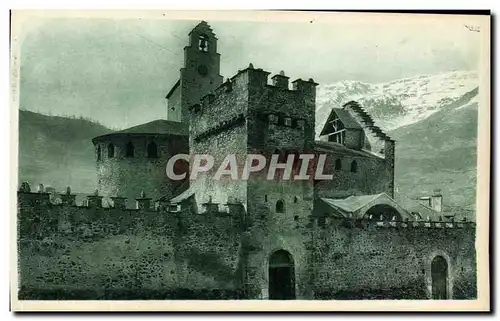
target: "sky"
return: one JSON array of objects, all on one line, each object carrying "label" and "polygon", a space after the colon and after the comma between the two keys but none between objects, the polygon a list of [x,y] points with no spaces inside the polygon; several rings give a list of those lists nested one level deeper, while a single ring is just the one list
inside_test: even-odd
[{"label": "sky", "polygon": [[[88,117],[116,130],[167,117],[165,95],[178,78],[183,61],[183,47],[187,44],[189,32],[200,20],[72,18],[44,18],[20,34],[20,108],[46,114]],[[262,68],[274,74],[282,70],[293,80],[299,78],[312,78],[321,85],[344,80],[355,80],[367,82],[384,82],[396,79],[456,70],[477,70],[479,61],[479,37],[458,21],[412,19],[397,23],[380,19],[376,22],[357,21],[351,23],[345,19],[338,23],[328,23],[322,21],[223,21],[206,19],[218,37],[218,51],[221,55],[221,73],[226,79],[252,63],[257,68]]]}]

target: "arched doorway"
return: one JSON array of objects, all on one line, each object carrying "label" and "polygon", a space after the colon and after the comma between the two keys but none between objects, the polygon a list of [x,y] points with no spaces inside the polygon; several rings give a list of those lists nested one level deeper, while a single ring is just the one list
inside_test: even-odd
[{"label": "arched doorway", "polygon": [[448,299],[448,264],[445,258],[441,256],[437,256],[432,260],[431,265],[432,291],[432,298],[434,299],[441,300]]},{"label": "arched doorway", "polygon": [[366,211],[365,216],[366,217],[372,217],[372,219],[378,220],[382,220],[386,221],[395,219],[397,221],[402,221],[402,218],[400,213],[393,207],[389,205],[385,204],[377,204],[372,207]]},{"label": "arched doorway", "polygon": [[286,300],[295,299],[295,275],[293,258],[290,253],[284,250],[278,250],[271,254],[269,261],[269,299],[280,300]]}]

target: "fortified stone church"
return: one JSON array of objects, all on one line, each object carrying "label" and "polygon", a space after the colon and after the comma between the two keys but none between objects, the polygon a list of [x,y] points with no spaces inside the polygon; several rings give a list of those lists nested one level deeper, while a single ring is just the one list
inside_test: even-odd
[{"label": "fortified stone church", "polygon": [[[40,208],[61,227],[65,221],[74,234],[78,226],[110,226],[109,235],[132,233],[154,235],[146,242],[168,244],[164,257],[148,257],[137,268],[141,274],[140,293],[151,291],[164,298],[326,299],[367,299],[371,298],[428,299],[475,298],[476,293],[475,227],[473,222],[456,222],[451,218],[434,217],[427,219],[408,212],[394,201],[394,176],[395,142],[380,129],[363,107],[353,101],[341,106],[334,106],[317,141],[315,135],[316,84],[313,79],[290,81],[283,71],[275,75],[251,65],[225,81],[220,74],[220,56],[215,33],[206,22],[200,22],[190,33],[179,78],[167,94],[167,118],[94,138],[98,180],[98,194],[90,195],[86,204],[78,207],[70,190],[62,196],[62,204],[50,204],[44,193],[32,193],[26,185],[19,193],[21,233],[60,233],[61,228],[41,231],[32,225]],[[248,180],[213,179],[205,174],[194,180],[171,181],[164,172],[168,159],[179,153],[213,155],[217,165],[229,154],[236,154],[238,162],[244,161],[248,154],[279,155],[284,163],[289,154],[327,154],[324,173],[333,174],[332,180],[299,180],[266,179],[267,171],[252,174]],[[127,289],[125,281],[115,280],[114,289]],[[96,286],[95,295],[114,296]],[[136,200],[137,206],[127,205],[126,200]],[[111,200],[109,206],[103,206],[102,198]],[[37,287],[26,280],[25,288]],[[432,198],[433,203],[440,203],[440,196]],[[25,274],[36,273],[26,267]]]}]

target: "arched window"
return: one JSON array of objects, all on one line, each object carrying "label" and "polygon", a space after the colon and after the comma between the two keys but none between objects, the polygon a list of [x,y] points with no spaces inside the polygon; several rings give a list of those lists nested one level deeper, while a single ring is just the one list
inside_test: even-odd
[{"label": "arched window", "polygon": [[351,167],[350,171],[354,173],[358,172],[357,171],[357,163],[354,159],[351,163]]},{"label": "arched window", "polygon": [[97,161],[101,161],[101,149],[100,145],[98,145],[96,151],[97,157]]},{"label": "arched window", "polygon": [[208,37],[205,35],[200,35],[199,37],[199,41],[198,43],[199,47],[199,51],[206,52],[208,52]]},{"label": "arched window", "polygon": [[283,213],[284,211],[284,201],[282,200],[278,200],[276,203],[276,213]]},{"label": "arched window", "polygon": [[158,152],[157,145],[153,142],[152,142],[147,145],[147,154],[148,158],[157,158],[158,156]]},{"label": "arched window", "polygon": [[128,157],[134,157],[134,147],[132,143],[132,142],[129,141],[126,145],[125,148],[125,156]]},{"label": "arched window", "polygon": [[335,164],[335,170],[341,170],[342,168],[342,164],[341,159],[336,159]]},{"label": "arched window", "polygon": [[108,158],[113,158],[115,155],[115,148],[113,144],[111,143],[109,143],[108,146]]}]

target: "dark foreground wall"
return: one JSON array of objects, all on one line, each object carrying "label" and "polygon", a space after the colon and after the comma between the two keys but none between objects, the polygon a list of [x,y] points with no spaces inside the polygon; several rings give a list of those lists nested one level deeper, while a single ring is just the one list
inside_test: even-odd
[{"label": "dark foreground wall", "polygon": [[332,218],[324,227],[316,227],[314,243],[316,253],[314,265],[315,275],[315,298],[320,299],[432,299],[433,287],[431,264],[437,256],[444,258],[447,264],[447,297],[457,299],[476,299],[476,272],[475,223],[414,222],[346,221]]},{"label": "dark foreground wall", "polygon": [[[134,210],[49,204],[47,194],[19,193],[18,232],[20,299],[74,300],[83,299],[224,299],[265,298],[261,293],[248,288],[249,283],[262,286],[258,266],[252,265],[256,257],[264,258],[260,267],[264,268],[267,259],[275,249],[264,234],[280,230],[276,225],[287,226],[282,232],[290,241],[282,242],[283,249],[291,253],[296,266],[297,295],[304,299],[425,299],[431,297],[432,288],[430,264],[435,255],[443,256],[448,261],[450,294],[453,298],[471,299],[476,297],[476,279],[474,237],[475,229],[472,223],[445,223],[411,222],[405,223],[344,220],[331,220],[322,228],[313,223],[303,224],[301,219],[288,223],[253,222],[248,228],[244,207],[238,204],[207,204],[199,214],[189,204],[193,199],[186,200],[182,211],[145,209]],[[259,234],[259,239],[248,239]]]}]

